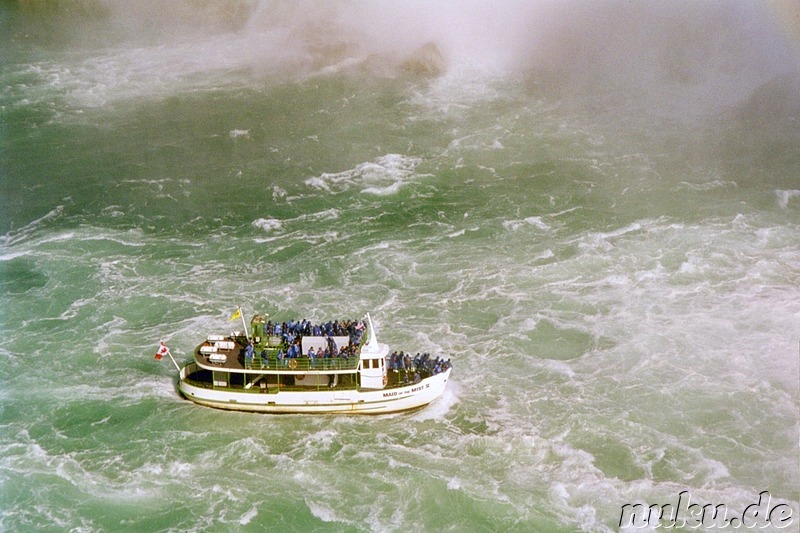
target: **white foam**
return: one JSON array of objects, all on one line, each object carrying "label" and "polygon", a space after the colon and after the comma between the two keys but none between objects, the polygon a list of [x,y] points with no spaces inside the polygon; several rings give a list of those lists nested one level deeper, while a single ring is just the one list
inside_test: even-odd
[{"label": "white foam", "polygon": [[314,221],[329,220],[337,220],[340,216],[340,211],[335,208],[330,208],[318,212],[305,214],[299,216],[292,220],[302,221],[306,221],[310,220]]},{"label": "white foam", "polygon": [[386,196],[396,194],[399,190],[403,183],[400,181],[396,181],[393,183],[385,187],[368,187],[362,190],[362,193],[367,194],[371,194],[379,196]]},{"label": "white foam", "polygon": [[413,419],[418,421],[429,420],[444,420],[448,413],[450,413],[454,406],[458,404],[461,388],[457,381],[453,379],[452,374],[445,390],[444,394],[426,407],[413,415]]},{"label": "white foam", "polygon": [[716,179],[700,183],[697,183],[684,181],[679,183],[678,189],[687,189],[697,191],[707,191],[720,188],[734,188],[738,186],[734,181],[727,180]]},{"label": "white foam", "polygon": [[[418,106],[426,116],[441,117],[457,117],[466,113],[478,104],[483,105],[503,97],[497,86],[503,79],[503,74],[484,65],[477,65],[473,63],[461,63],[451,67],[448,71],[428,85],[426,91],[414,94],[411,99],[412,104]],[[455,150],[474,145],[476,140],[480,138],[480,145],[496,148],[495,143],[500,143],[500,139],[471,134],[452,139],[448,150]]]},{"label": "white foam", "polygon": [[331,507],[312,500],[305,496],[305,502],[312,515],[324,522],[339,522],[343,521],[338,517],[338,515]]},{"label": "white foam", "polygon": [[275,231],[282,229],[282,224],[280,220],[270,218],[269,219],[260,218],[252,222],[253,226],[268,232]]},{"label": "white foam", "polygon": [[544,222],[541,216],[532,216],[521,220],[505,220],[502,224],[505,229],[513,231],[519,230],[523,225],[527,225],[535,227],[543,231],[548,231],[552,229],[548,224]]},{"label": "white foam", "polygon": [[635,222],[628,225],[613,231],[602,233],[598,233],[592,234],[600,239],[605,240],[611,239],[634,232],[642,230],[642,224],[639,222]]},{"label": "white foam", "polygon": [[796,197],[800,197],[800,190],[775,190],[778,206],[782,209],[786,209],[789,205],[790,200]]},{"label": "white foam", "polygon": [[396,194],[402,186],[410,182],[416,174],[416,167],[422,162],[419,158],[395,154],[388,154],[370,162],[364,162],[351,169],[336,173],[324,173],[318,176],[309,178],[304,182],[310,187],[334,193],[339,193],[354,188],[361,188],[363,193],[383,196]]},{"label": "white foam", "polygon": [[531,216],[533,217],[528,217],[523,221],[526,223],[533,226],[546,231],[551,229],[549,225],[544,222],[540,216]]},{"label": "white foam", "polygon": [[292,42],[286,29],[275,28],[271,31],[231,34],[207,34],[201,38],[132,48],[118,48],[106,49],[76,61],[59,63],[46,61],[31,65],[29,73],[38,77],[44,85],[66,95],[71,104],[80,108],[103,107],[121,100],[129,100],[139,97],[160,97],[186,88],[205,89],[252,82],[257,72],[288,73],[288,67],[293,64],[298,71],[306,70],[303,53],[293,56],[285,52],[292,47]]},{"label": "white foam", "polygon": [[34,220],[21,228],[11,231],[0,237],[0,244],[7,246],[13,245],[30,236],[47,223],[60,217],[63,213],[65,205],[59,205],[40,218]]},{"label": "white foam", "polygon": [[327,182],[328,181],[337,179],[328,174],[324,174],[318,177],[314,177],[310,178],[305,181],[306,185],[319,189],[322,189],[327,191],[331,190]]},{"label": "white foam", "polygon": [[16,258],[25,256],[29,254],[29,252],[27,251],[18,251],[16,252],[12,252],[5,254],[0,255],[0,261],[10,261]]},{"label": "white foam", "polygon": [[250,523],[258,514],[258,510],[256,506],[254,506],[239,519],[239,525],[246,525]]}]

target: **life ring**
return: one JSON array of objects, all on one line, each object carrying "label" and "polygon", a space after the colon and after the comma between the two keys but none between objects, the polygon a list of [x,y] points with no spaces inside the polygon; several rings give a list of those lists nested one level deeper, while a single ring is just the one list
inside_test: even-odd
[{"label": "life ring", "polygon": [[296,369],[298,364],[296,360],[291,358],[287,364],[289,368],[289,369],[293,370]]},{"label": "life ring", "polygon": [[383,386],[386,386],[388,383],[388,377],[385,373],[383,376]]}]

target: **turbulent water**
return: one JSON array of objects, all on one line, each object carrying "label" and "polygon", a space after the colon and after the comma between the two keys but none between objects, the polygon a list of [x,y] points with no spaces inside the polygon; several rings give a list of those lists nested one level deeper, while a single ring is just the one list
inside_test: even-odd
[{"label": "turbulent water", "polygon": [[[697,503],[726,505],[728,518],[741,514],[764,491],[800,524],[800,405],[800,10],[791,2],[385,2],[132,1],[86,0],[71,2],[16,2],[0,6],[0,380],[0,529],[7,531],[617,531],[623,504],[674,504],[683,490]],[[380,340],[400,349],[430,352],[453,359],[454,371],[445,395],[421,412],[378,417],[253,415],[202,408],[178,396],[174,366],[152,358],[162,338],[181,362],[206,333],[230,331],[230,315],[240,303],[247,315],[323,320],[373,315]]]}]

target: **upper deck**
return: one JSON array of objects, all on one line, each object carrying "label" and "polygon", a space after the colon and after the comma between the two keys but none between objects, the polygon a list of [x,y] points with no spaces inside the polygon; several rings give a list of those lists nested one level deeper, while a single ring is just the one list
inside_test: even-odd
[{"label": "upper deck", "polygon": [[[263,351],[256,350],[250,362],[246,358],[245,351],[249,341],[245,336],[235,336],[209,335],[208,339],[196,348],[194,354],[195,362],[202,368],[214,371],[260,374],[295,374],[318,373],[332,374],[341,373],[352,373],[357,370],[361,348],[356,348],[355,352],[345,357],[311,358],[307,356],[310,349],[318,350],[329,342],[329,338],[317,336],[304,336],[301,341],[302,349],[300,356],[291,358],[284,356],[282,360],[277,356],[284,346],[280,337],[270,337],[264,344]],[[349,341],[347,337],[331,337],[330,339],[339,346]]]}]

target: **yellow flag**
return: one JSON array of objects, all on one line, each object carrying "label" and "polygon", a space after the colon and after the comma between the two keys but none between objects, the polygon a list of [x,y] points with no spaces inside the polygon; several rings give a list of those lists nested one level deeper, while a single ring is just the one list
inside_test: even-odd
[{"label": "yellow flag", "polygon": [[231,321],[235,320],[241,316],[241,308],[237,308],[236,312],[232,315],[230,319]]}]

